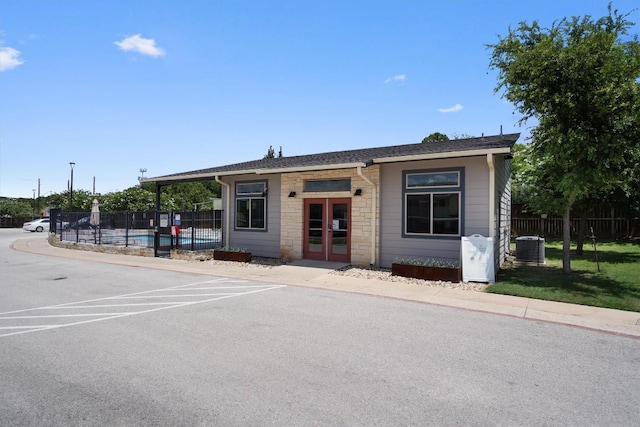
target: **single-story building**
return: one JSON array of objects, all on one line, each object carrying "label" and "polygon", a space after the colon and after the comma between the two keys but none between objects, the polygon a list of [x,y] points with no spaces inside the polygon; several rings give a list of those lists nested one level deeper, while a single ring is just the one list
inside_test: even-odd
[{"label": "single-story building", "polygon": [[501,134],[491,136],[264,159],[145,179],[144,182],[155,182],[158,187],[180,182],[215,180],[221,184],[224,215],[223,235],[225,246],[245,247],[256,256],[292,259],[309,259],[344,262],[355,265],[389,267],[396,258],[434,259],[460,262],[461,237],[476,234],[494,238],[495,272],[503,263],[509,251],[511,197],[510,190],[510,167],[511,149],[520,134]]}]

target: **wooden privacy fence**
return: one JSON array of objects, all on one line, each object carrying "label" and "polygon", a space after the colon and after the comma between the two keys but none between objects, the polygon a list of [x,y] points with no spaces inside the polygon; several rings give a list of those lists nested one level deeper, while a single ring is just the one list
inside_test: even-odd
[{"label": "wooden privacy fence", "polygon": [[36,219],[41,218],[36,216],[37,217],[21,217],[17,218],[5,217],[0,217],[0,228],[21,228],[24,223],[31,221],[35,218]]},{"label": "wooden privacy fence", "polygon": [[[636,218],[632,219],[624,218],[587,218],[587,235],[591,235],[590,227],[592,227],[595,236],[601,238],[611,238],[634,237],[640,235],[640,219]],[[513,236],[539,235],[562,238],[562,218],[556,217],[546,219],[538,218],[512,218],[511,223],[511,232]],[[580,226],[581,218],[573,218],[571,221],[571,232],[572,236],[576,236]]]}]

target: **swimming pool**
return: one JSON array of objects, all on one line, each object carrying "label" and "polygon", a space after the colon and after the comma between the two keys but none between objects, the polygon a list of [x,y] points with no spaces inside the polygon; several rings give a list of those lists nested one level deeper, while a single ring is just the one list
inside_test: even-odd
[{"label": "swimming pool", "polygon": [[[131,233],[127,235],[123,230],[104,230],[96,235],[92,230],[70,230],[61,232],[61,240],[66,241],[76,241],[80,243],[87,243],[103,245],[122,246],[130,246],[152,248],[154,245],[154,235],[152,231],[144,233]],[[165,234],[160,235],[160,245],[163,246],[177,245],[178,248],[189,250],[194,250],[211,249],[220,246],[222,242],[222,234],[220,229],[195,229],[194,231],[187,229],[182,232],[177,242],[175,237]]]},{"label": "swimming pool", "polygon": [[[131,246],[153,247],[154,241],[154,235],[147,235],[111,236],[102,236],[102,244],[115,244],[120,245],[127,244]],[[177,242],[175,237],[164,235],[160,235],[160,245],[165,246],[171,245],[172,241],[179,244],[181,246],[188,246],[192,244],[200,246],[207,244],[217,244],[221,243],[221,239],[217,239],[213,236],[208,238],[193,238],[190,236],[180,236]],[[109,243],[110,239],[113,243]]]},{"label": "swimming pool", "polygon": [[[152,248],[154,245],[154,234],[125,234],[104,232],[97,235],[90,233],[77,233],[63,233],[61,237],[62,241],[76,241],[80,243],[88,243],[101,245],[124,246],[132,246]],[[221,245],[221,235],[211,233],[207,235],[195,237],[185,233],[185,235],[181,235],[176,243],[176,237],[164,234],[160,236],[160,245],[163,246],[177,245],[182,248],[189,250],[194,250],[214,248]]]}]

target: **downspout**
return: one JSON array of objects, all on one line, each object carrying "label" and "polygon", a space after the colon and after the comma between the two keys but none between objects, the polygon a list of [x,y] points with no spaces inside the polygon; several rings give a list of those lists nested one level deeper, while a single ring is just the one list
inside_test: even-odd
[{"label": "downspout", "polygon": [[357,166],[357,172],[360,177],[373,187],[372,197],[371,230],[371,244],[370,265],[373,266],[376,264],[376,243],[377,205],[377,186],[370,180],[362,174],[361,166]]},{"label": "downspout", "polygon": [[214,178],[216,182],[220,183],[221,185],[225,187],[226,191],[225,204],[225,212],[224,231],[223,233],[224,237],[224,246],[228,248],[229,246],[229,241],[230,219],[230,185],[220,180],[218,174]]},{"label": "downspout", "polygon": [[493,159],[493,154],[487,152],[487,162],[489,170],[489,237],[496,237],[495,210],[495,167]]}]

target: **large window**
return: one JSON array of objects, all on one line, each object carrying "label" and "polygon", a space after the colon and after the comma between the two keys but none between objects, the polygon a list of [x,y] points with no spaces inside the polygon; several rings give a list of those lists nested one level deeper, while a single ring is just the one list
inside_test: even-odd
[{"label": "large window", "polygon": [[236,184],[236,208],[235,223],[236,229],[257,230],[266,230],[266,208],[267,182],[260,182],[245,182]]},{"label": "large window", "polygon": [[403,177],[404,205],[404,235],[413,236],[461,236],[462,196],[463,169],[452,169],[450,170],[434,170],[405,172]]}]

